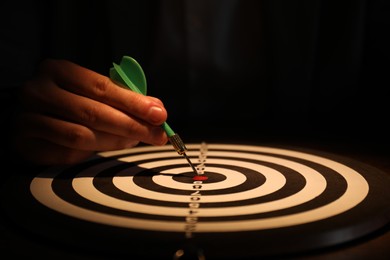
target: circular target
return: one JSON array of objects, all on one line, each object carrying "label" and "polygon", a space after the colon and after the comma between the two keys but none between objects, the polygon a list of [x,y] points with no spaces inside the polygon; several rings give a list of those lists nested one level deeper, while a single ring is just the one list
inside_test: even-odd
[{"label": "circular target", "polygon": [[253,255],[269,255],[315,249],[346,242],[358,238],[382,227],[389,222],[389,193],[384,191],[389,184],[388,176],[374,168],[349,159],[314,151],[273,147],[230,144],[187,144],[187,154],[204,179],[195,178],[193,171],[185,159],[178,156],[170,145],[159,147],[145,146],[117,151],[99,153],[97,157],[75,166],[51,168],[16,183],[22,183],[24,196],[20,199],[20,222],[25,222],[23,215],[33,207],[36,216],[30,225],[41,234],[54,237],[81,236],[76,241],[94,248],[102,242],[106,249],[118,251],[124,239],[133,241],[134,251],[143,250],[138,248],[146,241],[161,245],[151,254],[173,254],[174,248],[191,241],[207,251],[209,256],[232,255],[229,249],[233,246]]}]

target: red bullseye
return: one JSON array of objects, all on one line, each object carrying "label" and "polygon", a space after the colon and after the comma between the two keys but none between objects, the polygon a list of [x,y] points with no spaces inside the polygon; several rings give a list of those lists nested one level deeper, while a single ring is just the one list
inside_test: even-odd
[{"label": "red bullseye", "polygon": [[193,179],[195,181],[204,181],[208,179],[208,177],[206,176],[200,175],[196,175],[198,176],[194,176]]}]

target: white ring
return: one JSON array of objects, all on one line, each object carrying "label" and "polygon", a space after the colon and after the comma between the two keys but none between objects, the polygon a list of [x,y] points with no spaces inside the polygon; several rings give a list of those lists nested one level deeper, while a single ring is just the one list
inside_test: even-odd
[{"label": "white ring", "polygon": [[[156,175],[152,177],[153,182],[161,186],[168,188],[188,191],[193,190],[193,183],[185,183],[179,182],[174,180],[172,175],[168,179],[166,174],[179,174],[183,173],[188,172],[188,165],[187,167],[175,168],[169,169],[161,172],[161,175]],[[202,183],[202,191],[209,190],[226,189],[240,185],[244,183],[247,178],[241,173],[237,171],[229,169],[224,169],[223,175],[227,178],[222,181],[214,183]],[[125,185],[129,183],[127,182],[121,181],[117,187],[123,191],[128,192],[129,188]],[[218,173],[221,168],[207,166],[207,172],[213,172]],[[118,177],[116,176],[113,181],[116,183],[115,179]]]},{"label": "white ring", "polygon": [[[238,165],[254,170],[261,174],[266,178],[266,182],[259,187],[248,191],[238,192],[232,196],[232,194],[220,195],[203,195],[204,202],[222,202],[233,201],[253,198],[267,195],[278,190],[283,187],[286,181],[284,176],[279,172],[271,168],[253,163],[230,160],[208,158],[208,163],[217,164],[237,166]],[[129,168],[118,174],[125,177],[116,176],[113,181],[116,187],[127,193],[139,196],[141,193],[143,197],[155,200],[159,200],[175,202],[188,202],[188,195],[180,195],[164,194],[148,190],[138,186],[133,181],[133,176],[127,176],[126,171],[135,172],[135,169]],[[228,188],[228,186],[223,185],[202,183],[202,190],[210,190],[217,186],[221,189]],[[174,165],[178,164],[178,160],[165,160],[161,162],[159,166]],[[152,169],[156,166],[154,161],[152,166],[150,163],[140,164],[139,167],[145,169]],[[185,190],[192,191],[192,184],[180,184]],[[169,180],[170,176],[159,175],[160,179],[164,178]],[[242,174],[235,174],[240,180]],[[228,176],[232,172],[229,168],[227,172]],[[320,193],[321,189],[318,190]]]}]

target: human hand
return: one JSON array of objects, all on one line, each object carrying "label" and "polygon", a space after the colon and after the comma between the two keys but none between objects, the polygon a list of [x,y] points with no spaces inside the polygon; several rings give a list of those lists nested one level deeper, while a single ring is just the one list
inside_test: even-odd
[{"label": "human hand", "polygon": [[141,142],[153,145],[164,145],[169,140],[160,125],[167,119],[167,113],[161,101],[156,98],[136,93],[116,85],[107,77],[66,60],[54,60],[50,59],[43,62],[36,77],[26,83],[20,90],[20,110],[17,114],[14,121],[14,147],[17,153],[27,160],[39,164],[48,165],[77,163],[91,156],[96,152],[121,149],[135,146]]}]

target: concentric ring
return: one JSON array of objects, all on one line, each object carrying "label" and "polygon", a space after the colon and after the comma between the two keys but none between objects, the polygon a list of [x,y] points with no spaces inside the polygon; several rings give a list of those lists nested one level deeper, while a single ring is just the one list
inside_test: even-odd
[{"label": "concentric ring", "polygon": [[[293,226],[317,221],[341,214],[353,208],[364,200],[369,192],[369,185],[365,178],[353,168],[333,160],[317,155],[291,150],[269,147],[240,145],[208,144],[207,158],[205,172],[209,171],[226,176],[223,182],[202,182],[200,206],[197,210],[198,221],[195,232],[230,232],[272,229]],[[91,166],[76,171],[72,168],[52,169],[39,175],[32,180],[30,187],[31,193],[42,204],[58,212],[77,218],[92,222],[125,228],[159,231],[184,232],[183,224],[188,213],[188,207],[193,189],[193,183],[177,181],[178,175],[188,179],[188,167],[169,146],[163,147],[141,147],[120,151],[100,153],[104,160],[98,160]],[[73,201],[65,197],[61,191],[55,189],[57,182],[66,183],[62,190],[71,190],[80,197]],[[187,155],[195,161],[199,154],[199,145],[190,143]],[[318,201],[326,194],[327,198],[323,204],[309,205],[313,201]],[[340,190],[336,182],[345,183]],[[95,209],[98,204],[102,211]],[[337,197],[332,196],[335,189]],[[293,186],[299,187],[294,190]]]}]

